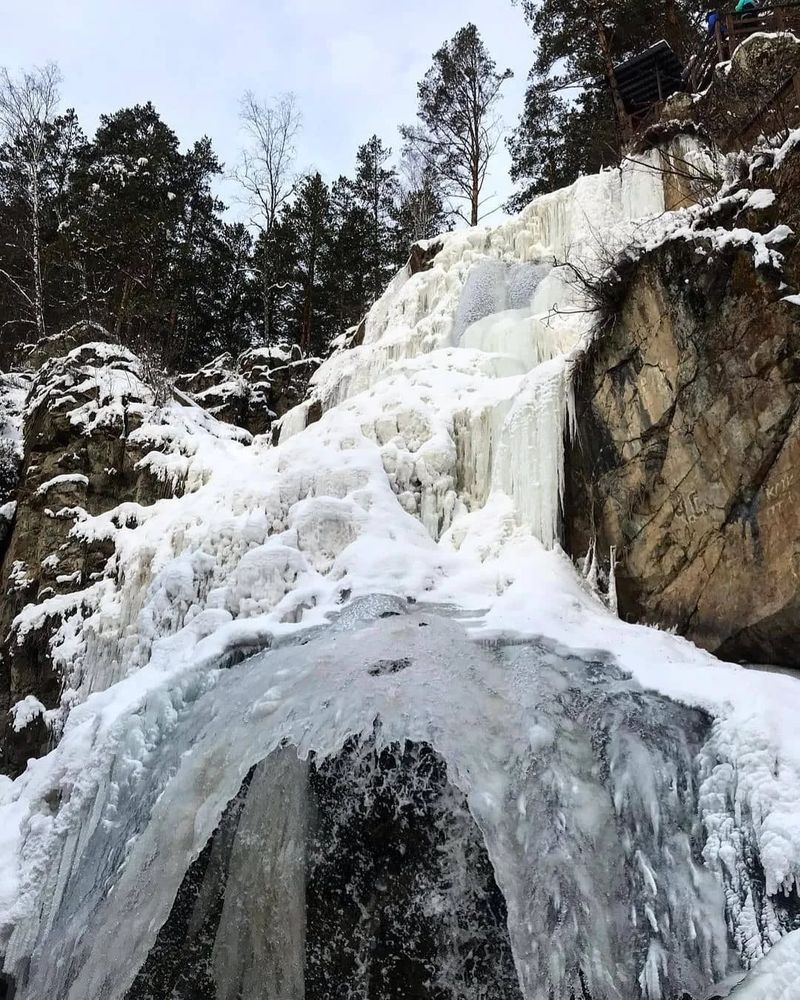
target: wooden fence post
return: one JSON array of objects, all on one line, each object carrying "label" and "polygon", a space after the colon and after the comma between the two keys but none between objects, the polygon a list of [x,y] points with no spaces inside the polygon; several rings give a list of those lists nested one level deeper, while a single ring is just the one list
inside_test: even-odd
[{"label": "wooden fence post", "polygon": [[721,21],[718,17],[715,23],[714,28],[718,59],[719,63],[725,61]]},{"label": "wooden fence post", "polygon": [[729,55],[732,56],[736,48],[735,22],[734,15],[730,12],[726,14],[726,22],[728,33],[728,43]]}]

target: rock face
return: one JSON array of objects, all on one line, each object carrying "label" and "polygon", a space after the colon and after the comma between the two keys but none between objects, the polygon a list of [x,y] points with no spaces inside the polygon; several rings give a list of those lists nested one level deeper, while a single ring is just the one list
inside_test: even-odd
[{"label": "rock face", "polygon": [[24,454],[16,496],[5,525],[6,538],[0,575],[3,598],[0,610],[0,739],[2,771],[14,774],[24,768],[27,759],[46,750],[50,735],[43,713],[58,706],[63,682],[53,658],[53,640],[60,625],[71,615],[80,614],[79,602],[69,597],[101,577],[111,552],[101,539],[88,541],[73,530],[84,516],[106,512],[125,500],[145,505],[180,490],[180,484],[160,478],[142,458],[154,445],[140,430],[156,413],[152,391],[141,379],[137,359],[123,347],[97,341],[99,330],[87,323],[35,345],[27,361],[38,368],[28,391],[23,424]]},{"label": "rock face", "polygon": [[224,996],[305,997],[312,1000],[358,995],[377,1000],[479,996],[488,1000],[521,1000],[510,944],[505,900],[498,888],[484,842],[462,795],[448,784],[446,765],[426,744],[393,745],[380,751],[351,739],[341,752],[325,762],[299,761],[292,747],[277,752],[254,768],[227,809],[214,836],[186,874],[170,914],[125,1000],[169,997],[178,1000]]},{"label": "rock face", "polygon": [[282,348],[251,348],[234,360],[230,354],[221,355],[198,372],[176,378],[176,387],[220,420],[244,428],[254,435],[269,433],[274,422],[303,400],[311,377],[320,363],[320,359],[303,357],[297,347],[290,350]]},{"label": "rock face", "polygon": [[776,192],[751,197],[749,190],[726,199],[712,217],[697,216],[692,232],[678,234],[637,258],[622,281],[613,324],[591,345],[576,375],[576,436],[569,448],[564,539],[574,557],[584,555],[596,539],[599,555],[608,563],[612,546],[616,551],[616,583],[620,613],[627,619],[672,627],[724,658],[800,666],[800,301],[787,298],[798,285],[797,237],[775,227],[779,219],[800,233],[800,155],[789,149],[758,162],[751,186]]}]

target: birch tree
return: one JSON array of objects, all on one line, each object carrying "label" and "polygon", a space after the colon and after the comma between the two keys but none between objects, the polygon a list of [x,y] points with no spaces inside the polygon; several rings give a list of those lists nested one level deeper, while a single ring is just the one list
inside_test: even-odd
[{"label": "birch tree", "polygon": [[240,102],[240,120],[247,142],[234,175],[243,192],[245,202],[249,210],[249,221],[259,234],[258,244],[263,250],[261,264],[255,269],[261,289],[265,338],[269,341],[273,330],[274,278],[269,262],[269,251],[275,226],[282,208],[287,204],[295,189],[294,167],[296,158],[296,140],[300,130],[302,120],[294,95],[289,92],[266,102],[260,100],[248,90]]},{"label": "birch tree", "polygon": [[27,260],[27,278],[15,275],[0,266],[0,279],[9,284],[31,316],[39,338],[46,336],[42,256],[42,235],[48,146],[59,101],[60,72],[53,62],[13,77],[6,67],[0,68],[0,136],[4,142],[2,152],[5,183],[19,189],[11,193],[20,198],[26,209],[28,230],[22,249]]}]

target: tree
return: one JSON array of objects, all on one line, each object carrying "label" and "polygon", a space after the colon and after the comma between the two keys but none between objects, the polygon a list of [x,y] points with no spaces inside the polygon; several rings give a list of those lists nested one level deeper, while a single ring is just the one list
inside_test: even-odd
[{"label": "tree", "polygon": [[392,216],[398,191],[397,174],[393,167],[387,167],[391,156],[391,149],[385,147],[376,134],[358,149],[353,191],[357,202],[363,209],[368,221],[367,237],[362,252],[367,268],[370,303],[376,301],[382,292],[394,269],[394,253]]},{"label": "tree", "polygon": [[[702,7],[697,0],[511,0],[522,7],[536,40],[536,54],[522,117],[513,138],[512,157],[517,178],[538,181],[540,166],[535,157],[526,163],[525,146],[542,149],[541,128],[537,122],[537,107],[549,117],[556,114],[569,166],[559,181],[569,183],[582,171],[593,171],[619,161],[622,147],[630,132],[630,123],[617,83],[615,66],[624,59],[643,51],[663,37],[684,60],[693,53],[701,36]],[[561,90],[578,96],[558,106],[555,95]],[[554,96],[547,97],[548,87]]]},{"label": "tree", "polygon": [[459,209],[453,210],[476,226],[480,217],[481,195],[491,159],[500,139],[500,122],[495,110],[502,84],[513,75],[511,71],[497,72],[475,26],[469,23],[433,55],[433,64],[418,86],[418,125],[400,127],[407,147],[417,153],[436,173],[448,197],[466,200],[469,207],[468,217]]},{"label": "tree", "polygon": [[370,238],[370,217],[367,209],[356,196],[353,183],[350,179],[342,176],[335,181],[331,189],[331,220],[326,247],[324,266],[325,278],[329,291],[327,296],[333,332],[341,332],[359,322],[369,307],[369,275],[364,265],[364,249]]},{"label": "tree", "polygon": [[149,102],[102,116],[94,140],[86,149],[73,186],[75,252],[81,256],[88,283],[87,315],[108,327],[116,336],[140,339],[164,346],[169,305],[165,289],[169,270],[170,244],[186,206],[179,199],[182,166],[177,137]]},{"label": "tree", "polygon": [[449,229],[448,216],[444,203],[444,197],[435,170],[413,149],[406,149],[400,164],[399,175],[399,194],[394,210],[396,254],[396,262],[399,266],[407,259],[411,246],[420,240],[430,239]]},{"label": "tree", "polygon": [[325,320],[330,315],[325,293],[331,286],[325,281],[324,265],[331,220],[330,191],[318,171],[302,178],[298,185],[296,198],[285,214],[287,224],[291,227],[294,240],[294,258],[295,306],[297,322],[297,341],[305,355],[315,351],[321,353],[327,346],[331,331]]},{"label": "tree", "polygon": [[556,190],[569,184],[582,172],[590,172],[602,166],[602,156],[594,159],[592,145],[576,144],[573,137],[575,130],[569,126],[578,113],[578,106],[565,100],[546,78],[542,79],[532,71],[525,97],[523,112],[516,128],[506,141],[511,158],[511,180],[524,185],[506,204],[509,211],[520,211],[531,199],[540,194]]},{"label": "tree", "polygon": [[43,250],[42,233],[45,204],[44,177],[54,121],[59,100],[60,72],[55,64],[50,63],[43,67],[24,72],[17,78],[12,77],[6,68],[0,69],[0,134],[3,140],[2,161],[4,185],[12,198],[17,197],[25,207],[28,232],[19,234],[21,238],[19,247],[27,261],[28,280],[0,267],[0,277],[9,284],[31,316],[39,337],[44,337],[46,333],[42,254]]},{"label": "tree", "polygon": [[155,354],[166,367],[173,368],[203,360],[219,346],[219,324],[234,325],[224,295],[227,288],[244,305],[241,283],[229,271],[242,266],[243,233],[227,229],[221,217],[223,206],[210,190],[212,181],[222,170],[209,140],[203,137],[182,153],[176,135],[150,103],[101,116],[96,136],[83,150],[70,188],[71,214],[65,229],[72,266],[85,280],[84,315],[103,324],[118,338]]},{"label": "tree", "polygon": [[[294,95],[287,93],[267,102],[260,101],[249,90],[242,98],[240,106],[240,120],[249,144],[241,153],[241,161],[234,174],[244,193],[246,203],[250,210],[250,222],[264,238],[259,245],[262,249],[269,247],[272,230],[276,223],[281,209],[289,201],[294,189],[295,142],[301,127],[301,118]],[[257,256],[257,270],[262,296],[264,331],[265,340],[269,341],[273,332],[276,276],[269,270],[269,257]]]}]

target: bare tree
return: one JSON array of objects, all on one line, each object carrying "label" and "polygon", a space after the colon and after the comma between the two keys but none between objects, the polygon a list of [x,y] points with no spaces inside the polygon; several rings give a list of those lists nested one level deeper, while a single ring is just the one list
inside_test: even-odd
[{"label": "bare tree", "polygon": [[435,172],[415,148],[406,147],[399,165],[400,193],[398,213],[412,243],[424,239],[429,239],[437,235],[446,228],[446,220],[442,197]]},{"label": "bare tree", "polygon": [[477,225],[480,217],[481,195],[491,159],[501,137],[500,121],[495,109],[503,83],[513,75],[510,69],[498,73],[475,26],[470,23],[462,29],[433,56],[433,64],[418,87],[418,125],[401,127],[401,132],[408,146],[416,150],[435,171],[447,193],[453,198],[466,200],[469,206],[469,217],[459,209],[453,210],[472,225]]},{"label": "bare tree", "polygon": [[4,155],[12,177],[18,178],[19,192],[27,210],[30,230],[26,253],[30,269],[30,290],[4,269],[0,269],[0,276],[9,283],[33,314],[38,337],[46,334],[42,272],[42,221],[44,177],[48,142],[59,101],[60,70],[53,62],[13,77],[5,67],[0,68],[0,134],[5,144]]},{"label": "bare tree", "polygon": [[251,224],[268,235],[274,225],[281,207],[291,196],[294,186],[293,169],[296,155],[295,142],[301,127],[301,117],[294,94],[289,93],[281,95],[268,102],[259,101],[251,91],[247,91],[240,102],[240,120],[248,141],[235,175],[245,194],[245,199],[251,210]]},{"label": "bare tree", "polygon": [[295,186],[294,167],[296,154],[295,143],[302,121],[295,96],[288,92],[267,102],[261,101],[250,91],[246,91],[240,103],[240,119],[247,141],[234,175],[242,189],[245,202],[250,211],[250,223],[261,235],[262,265],[252,267],[260,283],[263,308],[265,339],[270,340],[274,294],[281,287],[273,279],[267,260],[271,238],[280,210],[292,195]]}]

